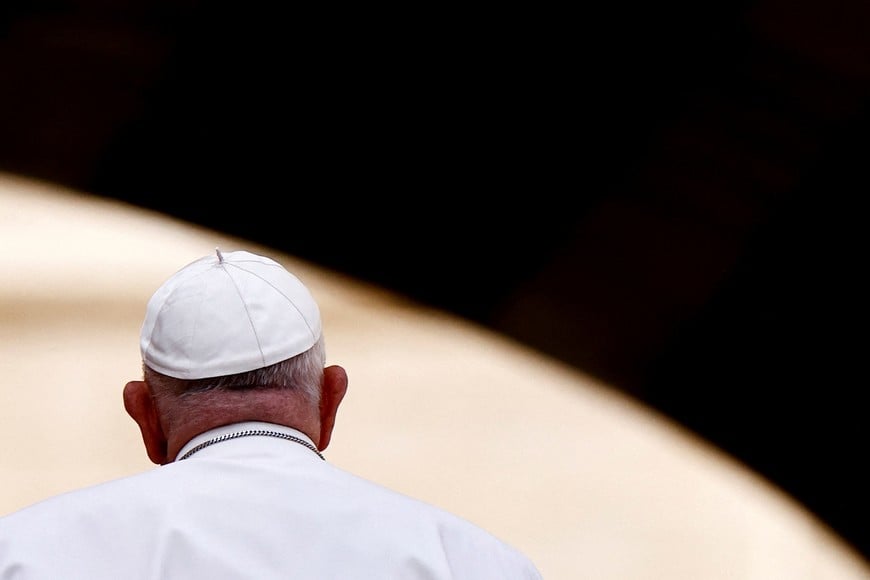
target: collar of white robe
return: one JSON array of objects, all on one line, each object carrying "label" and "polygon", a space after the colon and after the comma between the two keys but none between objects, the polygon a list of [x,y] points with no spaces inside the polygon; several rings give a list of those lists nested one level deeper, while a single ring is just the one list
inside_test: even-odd
[{"label": "collar of white robe", "polygon": [[237,438],[251,436],[261,436],[274,437],[297,443],[306,447],[315,453],[324,461],[325,458],[316,447],[307,441],[298,437],[289,434],[273,431],[261,429],[251,429],[222,435],[208,440],[195,446],[177,459],[180,461],[188,458],[195,453],[214,444]]}]

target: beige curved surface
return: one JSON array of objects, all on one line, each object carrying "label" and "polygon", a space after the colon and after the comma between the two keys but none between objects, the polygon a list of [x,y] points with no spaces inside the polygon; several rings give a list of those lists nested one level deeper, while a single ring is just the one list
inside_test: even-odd
[{"label": "beige curved surface", "polygon": [[322,306],[330,361],[348,369],[351,384],[327,458],[349,470],[467,517],[523,550],[537,563],[546,580],[870,579],[868,565],[812,517],[760,479],[663,418],[579,372],[542,357],[485,330],[288,255],[135,208],[0,173],[0,321],[0,515],[49,495],[150,468],[133,422],[124,414],[119,393],[126,380],[139,378],[138,331],[148,296],[167,276],[186,263],[214,250],[244,248],[275,255],[309,286]]}]

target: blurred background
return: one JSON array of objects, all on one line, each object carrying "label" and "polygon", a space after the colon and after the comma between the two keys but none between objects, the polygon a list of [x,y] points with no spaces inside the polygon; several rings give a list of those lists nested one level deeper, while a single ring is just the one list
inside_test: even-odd
[{"label": "blurred background", "polygon": [[870,89],[870,6],[856,0],[625,4],[596,3],[578,10],[500,6],[301,9],[268,3],[9,1],[0,10],[0,171],[44,180],[251,240],[386,288],[471,321],[575,367],[682,424],[788,493],[869,558],[866,444],[868,433],[862,375],[867,286],[862,274],[866,229],[858,203],[867,188],[867,106]]}]

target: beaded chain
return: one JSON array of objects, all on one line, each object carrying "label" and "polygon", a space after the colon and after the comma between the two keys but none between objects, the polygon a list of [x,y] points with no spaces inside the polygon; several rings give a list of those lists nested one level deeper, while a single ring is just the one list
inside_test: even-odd
[{"label": "beaded chain", "polygon": [[292,435],[268,430],[257,429],[255,430],[249,430],[222,435],[209,440],[197,445],[183,455],[178,460],[184,460],[202,449],[221,442],[242,437],[251,436],[269,436],[291,441],[302,445],[310,449],[324,461],[325,458],[315,446],[300,438]]}]

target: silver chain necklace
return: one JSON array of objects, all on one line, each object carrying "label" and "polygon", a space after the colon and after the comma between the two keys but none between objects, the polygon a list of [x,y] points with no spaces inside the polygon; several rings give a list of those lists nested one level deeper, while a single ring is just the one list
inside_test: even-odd
[{"label": "silver chain necklace", "polygon": [[259,429],[231,433],[219,436],[197,445],[180,457],[178,461],[186,459],[195,453],[214,444],[233,439],[249,436],[265,436],[274,437],[298,443],[306,447],[315,453],[324,461],[325,458],[314,445],[298,437],[291,435],[274,431]]}]

